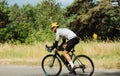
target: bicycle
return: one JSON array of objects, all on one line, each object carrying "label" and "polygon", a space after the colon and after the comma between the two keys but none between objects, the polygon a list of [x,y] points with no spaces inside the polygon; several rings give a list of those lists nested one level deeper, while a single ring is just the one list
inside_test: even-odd
[{"label": "bicycle", "polygon": [[[55,50],[53,54],[49,54],[44,57],[41,64],[43,65],[41,65],[44,72],[46,76],[58,76],[60,73],[62,69],[62,65],[61,61],[62,61],[64,65],[65,65],[69,72],[71,70],[70,65],[64,56],[59,54],[59,53],[60,52]],[[74,51],[75,53],[74,47],[70,53],[72,53],[70,55],[72,59],[75,66],[74,72],[75,71],[77,75],[84,76],[92,76],[94,72],[94,66],[93,61],[90,59],[91,58],[85,55],[75,55]],[[52,50],[46,45],[47,50],[48,52],[52,52]]]}]

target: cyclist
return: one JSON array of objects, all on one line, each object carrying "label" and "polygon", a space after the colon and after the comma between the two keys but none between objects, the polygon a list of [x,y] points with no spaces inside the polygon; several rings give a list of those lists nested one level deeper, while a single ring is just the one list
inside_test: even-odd
[{"label": "cyclist", "polygon": [[[63,41],[60,46],[64,46],[62,45],[66,44],[66,46],[64,50],[62,51],[64,51],[64,55],[67,60],[71,66],[71,71],[73,74],[74,70],[74,65],[70,56],[69,53],[74,46],[79,43],[79,40],[77,36],[74,32],[69,29],[65,28],[59,28],[59,24],[58,26],[57,22],[53,23],[51,25],[51,30],[56,33],[56,37],[55,42],[54,42],[52,47],[50,48],[52,49],[56,48],[58,46],[58,42],[61,37]],[[68,40],[67,42],[65,41]]]}]

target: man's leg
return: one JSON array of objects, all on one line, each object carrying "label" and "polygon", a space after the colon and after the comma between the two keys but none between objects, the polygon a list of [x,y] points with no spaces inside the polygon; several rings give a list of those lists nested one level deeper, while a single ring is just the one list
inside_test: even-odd
[{"label": "man's leg", "polygon": [[74,65],[72,60],[70,56],[69,57],[69,52],[68,51],[64,51],[64,55],[67,60],[71,66],[71,70],[70,73],[74,73],[76,76],[76,72],[74,70]]},{"label": "man's leg", "polygon": [[64,55],[67,60],[71,66],[71,68],[74,68],[74,65],[72,60],[70,56],[69,57],[69,52],[65,50],[64,53]]},{"label": "man's leg", "polygon": [[69,54],[69,52],[70,52],[73,47],[74,49],[74,46],[80,41],[76,38],[74,38],[70,40],[67,42],[67,45],[64,51],[64,53],[65,57],[71,66],[71,71],[72,69],[75,73],[74,69],[74,65],[72,60]]}]

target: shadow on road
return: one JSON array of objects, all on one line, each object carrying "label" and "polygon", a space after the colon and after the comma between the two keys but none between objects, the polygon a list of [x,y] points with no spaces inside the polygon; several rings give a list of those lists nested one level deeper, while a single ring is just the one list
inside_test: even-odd
[{"label": "shadow on road", "polygon": [[97,73],[93,76],[120,76],[120,72],[116,72],[108,73],[102,72],[104,73]]},{"label": "shadow on road", "polygon": [[73,74],[65,73],[59,76],[89,76],[87,75],[79,74],[75,75]]},{"label": "shadow on road", "polygon": [[[120,72],[116,72],[112,73],[114,72],[110,73],[102,72],[97,72],[96,74],[96,72],[92,75],[95,76],[120,76]],[[86,76],[88,75],[79,74],[75,75],[73,74],[66,73],[59,75],[62,76]]]}]

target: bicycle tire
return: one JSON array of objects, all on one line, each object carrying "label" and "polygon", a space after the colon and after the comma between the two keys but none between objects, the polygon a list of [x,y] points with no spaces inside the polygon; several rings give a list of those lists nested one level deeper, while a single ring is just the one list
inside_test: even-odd
[{"label": "bicycle tire", "polygon": [[[43,70],[46,75],[47,76],[58,76],[60,73],[62,69],[62,65],[58,57],[53,55],[54,54],[48,54],[50,55],[46,55],[43,59],[41,64],[43,65],[41,65]],[[54,59],[55,61],[52,63],[52,62]],[[53,66],[53,64],[54,64],[54,65]]]},{"label": "bicycle tire", "polygon": [[75,70],[76,74],[80,74],[80,76],[92,76],[94,72],[94,64],[92,60],[90,59],[91,58],[85,55],[79,55],[77,56],[76,56],[74,60],[73,61],[73,62],[75,66]]}]

